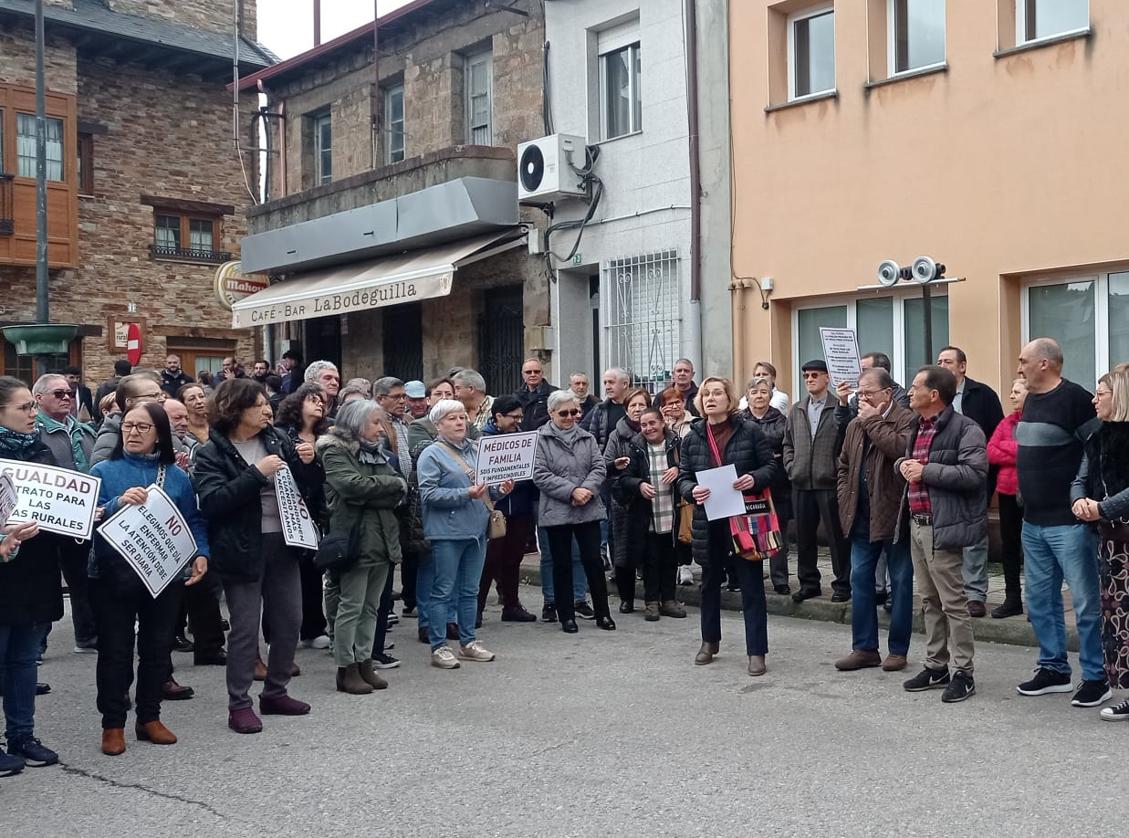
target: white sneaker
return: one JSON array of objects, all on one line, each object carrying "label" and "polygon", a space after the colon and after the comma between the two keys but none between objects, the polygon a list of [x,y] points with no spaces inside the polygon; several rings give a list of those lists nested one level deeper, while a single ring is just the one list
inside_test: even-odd
[{"label": "white sneaker", "polygon": [[477,640],[464,646],[460,646],[459,653],[459,657],[464,660],[480,662],[487,662],[495,660],[495,654],[481,646]]},{"label": "white sneaker", "polygon": [[682,586],[689,586],[693,584],[694,580],[692,568],[688,565],[684,565],[679,567],[679,584]]},{"label": "white sneaker", "polygon": [[320,650],[327,649],[331,646],[331,639],[326,635],[321,635],[312,639],[300,641],[300,646],[304,648],[311,648]]},{"label": "white sneaker", "polygon": [[1129,698],[1115,706],[1103,708],[1100,712],[1100,716],[1103,720],[1112,721],[1122,721],[1129,720]]},{"label": "white sneaker", "polygon": [[449,647],[442,646],[432,652],[431,661],[432,665],[439,668],[448,669],[460,668],[460,664]]}]

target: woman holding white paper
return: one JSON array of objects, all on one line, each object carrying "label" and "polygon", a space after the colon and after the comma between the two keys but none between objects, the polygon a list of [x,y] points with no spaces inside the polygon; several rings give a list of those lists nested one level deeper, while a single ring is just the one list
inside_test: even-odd
[{"label": "woman holding white paper", "polygon": [[134,679],[134,644],[137,648],[136,739],[163,745],[176,744],[176,736],[159,720],[163,686],[171,674],[170,640],[177,624],[184,585],[196,585],[207,571],[208,541],[204,523],[198,511],[192,485],[186,473],[176,466],[169,419],[160,404],[150,401],[129,409],[123,416],[118,439],[110,457],[92,467],[91,474],[101,479],[98,506],[104,509],[103,521],[126,506],[146,503],[151,485],[158,485],[175,504],[195,538],[198,553],[189,559],[180,574],[153,597],[133,566],[99,534],[95,535],[94,549],[89,567],[91,601],[98,629],[97,706],[102,715],[102,753],[113,756],[125,751],[124,729],[129,705],[128,693]]},{"label": "woman holding white paper", "polygon": [[[692,530],[694,559],[704,568],[701,593],[701,647],[695,658],[695,665],[709,664],[719,652],[721,636],[720,603],[726,560],[734,553],[729,518],[708,521],[704,505],[711,491],[698,483],[697,473],[732,464],[738,477],[732,487],[740,492],[751,492],[769,488],[777,478],[778,469],[769,440],[757,426],[742,417],[734,387],[728,379],[710,376],[702,382],[694,403],[703,419],[694,422],[682,443],[677,490],[684,499],[695,504]],[[767,636],[767,614],[761,563],[734,557],[740,580],[748,673],[754,677],[766,673]]]}]

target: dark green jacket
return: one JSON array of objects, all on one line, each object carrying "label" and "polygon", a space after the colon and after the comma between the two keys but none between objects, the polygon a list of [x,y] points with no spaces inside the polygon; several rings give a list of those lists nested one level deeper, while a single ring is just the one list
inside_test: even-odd
[{"label": "dark green jacket", "polygon": [[325,471],[325,490],[331,532],[350,532],[359,524],[356,541],[358,564],[399,563],[402,557],[399,539],[399,525],[395,510],[407,497],[407,482],[387,461],[368,463],[360,461],[360,443],[340,428],[334,427],[317,441],[318,456]]}]

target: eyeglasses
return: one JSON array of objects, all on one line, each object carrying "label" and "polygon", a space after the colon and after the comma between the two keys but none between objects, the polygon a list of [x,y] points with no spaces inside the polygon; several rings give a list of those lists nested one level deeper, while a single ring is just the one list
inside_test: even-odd
[{"label": "eyeglasses", "polygon": [[141,435],[147,434],[149,432],[154,429],[154,425],[150,423],[122,423],[121,428],[123,434],[130,434],[135,432]]},{"label": "eyeglasses", "polygon": [[538,375],[542,374],[542,370],[538,369],[532,369],[530,370],[522,370],[523,374],[527,375],[534,374]]},{"label": "eyeglasses", "polygon": [[59,400],[68,399],[72,399],[74,394],[72,390],[64,389],[55,389],[57,390],[48,391],[50,395]]},{"label": "eyeglasses", "polygon": [[580,415],[581,411],[578,409],[568,410],[558,411],[556,415],[562,418],[569,417],[574,417]]},{"label": "eyeglasses", "polygon": [[522,421],[524,417],[523,413],[514,414],[503,414],[506,418],[511,419],[515,421]]},{"label": "eyeglasses", "polygon": [[15,409],[30,413],[34,412],[38,412],[37,404],[33,401],[29,401],[21,405],[17,405]]},{"label": "eyeglasses", "polygon": [[822,373],[815,371],[807,371],[803,372],[803,379],[814,379],[819,377]]}]

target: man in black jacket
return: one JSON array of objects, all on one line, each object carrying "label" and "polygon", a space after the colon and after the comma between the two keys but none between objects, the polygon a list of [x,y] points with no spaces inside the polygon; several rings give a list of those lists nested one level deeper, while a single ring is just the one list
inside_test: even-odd
[{"label": "man in black jacket", "polygon": [[[938,354],[937,365],[950,371],[956,379],[957,388],[952,404],[954,410],[976,422],[983,432],[986,440],[990,439],[996,427],[1003,419],[1002,406],[996,393],[989,387],[966,376],[967,360],[966,353],[956,346],[946,346]],[[986,601],[988,585],[987,563],[988,559],[988,536],[986,532],[981,541],[963,549],[963,576],[969,611],[971,617],[980,618],[986,615]],[[987,479],[986,504],[990,503],[995,487],[996,469],[990,468]]]},{"label": "man in black jacket", "polygon": [[523,385],[514,395],[520,403],[523,410],[522,431],[533,431],[538,429],[550,419],[546,405],[548,397],[556,388],[544,379],[542,363],[536,358],[529,358],[523,364],[522,371]]},{"label": "man in black jacket", "polygon": [[162,390],[171,398],[176,398],[181,387],[193,381],[192,377],[188,376],[181,368],[181,357],[175,353],[169,353],[166,357],[165,368],[162,372],[160,385]]}]

